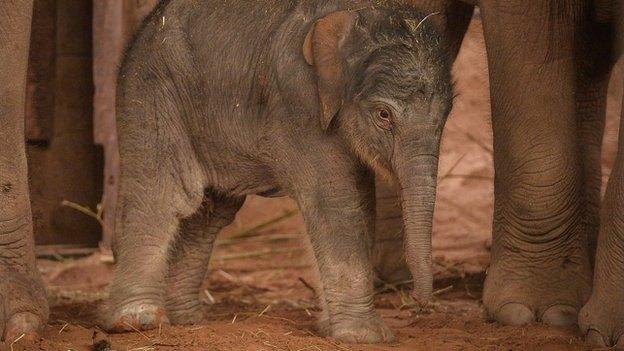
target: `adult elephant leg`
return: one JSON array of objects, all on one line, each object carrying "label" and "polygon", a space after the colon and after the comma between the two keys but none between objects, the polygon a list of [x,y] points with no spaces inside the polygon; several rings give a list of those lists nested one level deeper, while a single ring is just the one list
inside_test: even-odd
[{"label": "adult elephant leg", "polygon": [[244,202],[244,198],[231,198],[215,194],[208,194],[201,207],[194,215],[181,221],[180,232],[173,245],[171,250],[166,294],[165,299],[167,312],[172,324],[190,324],[202,322],[205,318],[200,298],[200,289],[205,278],[209,263],[214,242],[219,231],[232,222],[236,214]]},{"label": "adult elephant leg", "polygon": [[615,346],[616,350],[624,350],[624,300],[621,295],[624,290],[624,217],[622,209],[624,208],[624,139],[624,117],[621,117],[618,153],[601,209],[601,218],[594,269],[594,283],[591,297],[579,314],[579,326],[586,339],[589,346],[605,348]]},{"label": "adult elephant leg", "polygon": [[622,293],[624,289],[624,214],[623,210],[624,204],[624,116],[620,124],[619,151],[603,204],[600,232],[596,256],[593,292],[590,299],[580,313],[579,322],[582,332],[586,334],[588,343],[597,347],[616,346],[616,350],[624,350],[624,299]]},{"label": "adult elephant leg", "polygon": [[609,81],[614,61],[609,59],[613,54],[612,46],[613,28],[611,24],[598,23],[588,16],[582,26],[584,35],[580,35],[578,40],[576,57],[577,75],[576,110],[579,145],[583,170],[584,207],[586,211],[584,218],[589,245],[590,261],[593,265],[599,228],[602,178],[601,163],[602,144],[605,125],[606,104]]},{"label": "adult elephant leg", "polygon": [[23,334],[34,335],[49,316],[45,291],[35,263],[31,213],[27,177],[27,169],[24,140],[24,115],[26,70],[28,59],[32,4],[31,0],[0,1],[0,81],[0,305],[0,326],[4,326],[3,330],[4,340],[10,343]]},{"label": "adult elephant leg", "polygon": [[586,335],[587,341],[592,347],[601,347],[616,346],[616,350],[624,350],[624,297],[622,293],[624,289],[624,151],[624,115],[620,123],[619,148],[615,164],[602,206],[600,229],[595,262],[593,291],[588,303],[584,306],[579,315],[579,324],[582,332]]},{"label": "adult elephant leg", "polygon": [[[377,277],[385,282],[397,282],[410,280],[411,275],[405,263],[405,258],[403,252],[404,241],[403,236],[403,222],[398,189],[389,183],[381,179],[376,179],[377,204],[376,209],[376,218],[375,239],[372,256],[374,266]],[[460,46],[473,14],[474,7],[456,0],[411,0],[412,4],[426,14],[439,13],[440,15],[433,16],[431,20],[436,22],[438,29],[444,33],[449,49],[449,54],[454,61],[459,51]]]},{"label": "adult elephant leg", "polygon": [[577,0],[558,1],[536,0],[528,7],[525,1],[481,0],[481,7],[491,78],[492,124],[494,132],[495,192],[492,257],[485,284],[483,299],[485,307],[490,317],[504,324],[520,325],[539,320],[551,325],[570,325],[576,322],[578,310],[588,298],[591,290],[591,271],[585,222],[582,163],[577,142],[574,47],[576,34],[584,14],[585,1]]}]

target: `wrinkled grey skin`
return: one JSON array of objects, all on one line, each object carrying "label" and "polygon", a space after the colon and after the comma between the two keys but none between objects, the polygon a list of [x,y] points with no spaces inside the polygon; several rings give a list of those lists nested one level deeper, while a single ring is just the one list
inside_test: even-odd
[{"label": "wrinkled grey skin", "polygon": [[31,17],[32,11],[32,0],[0,1],[0,240],[0,338],[9,344],[22,335],[34,339],[38,330],[48,319],[48,307],[44,287],[35,265],[32,219],[29,196],[26,158],[24,139],[24,119],[26,72],[28,59]]},{"label": "wrinkled grey skin", "polygon": [[[489,65],[494,140],[495,192],[492,256],[484,288],[483,303],[489,317],[503,324],[521,325],[537,321],[556,326],[568,326],[579,322],[581,330],[591,346],[613,346],[624,351],[624,212],[622,147],[624,138],[620,138],[620,148],[605,198],[601,205],[601,150],[608,84],[613,63],[615,38],[621,41],[622,27],[616,28],[614,23],[624,18],[620,0],[533,0],[529,2],[522,0],[411,0],[412,4],[427,12],[441,12],[436,19],[438,27],[451,45],[451,57],[456,54],[475,4],[480,8]],[[396,233],[401,225],[393,221],[398,211],[392,208],[392,190],[386,190],[390,195],[381,209],[381,227],[390,228],[386,233]]]},{"label": "wrinkled grey skin", "polygon": [[106,314],[106,328],[115,331],[156,328],[162,323],[191,323],[203,320],[198,296],[216,233],[231,221],[247,194],[289,195],[299,203],[318,264],[323,285],[322,304],[324,308],[323,329],[329,335],[348,342],[384,342],[394,338],[373,307],[373,276],[370,255],[375,199],[372,170],[398,182],[401,190],[408,262],[416,278],[415,295],[426,300],[431,293],[430,241],[440,136],[451,105],[452,96],[448,63],[439,39],[431,24],[413,9],[394,6],[392,10],[372,1],[302,1],[298,0],[224,1],[166,0],[147,21],[127,55],[120,72],[117,109],[121,163],[120,192],[115,249],[118,265]]}]

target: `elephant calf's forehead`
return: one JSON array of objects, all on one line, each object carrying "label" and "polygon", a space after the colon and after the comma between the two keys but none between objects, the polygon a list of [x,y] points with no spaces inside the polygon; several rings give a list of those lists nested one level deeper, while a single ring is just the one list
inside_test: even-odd
[{"label": "elephant calf's forehead", "polygon": [[424,17],[412,11],[399,11],[397,12],[388,12],[388,16],[374,16],[370,18],[364,17],[359,24],[365,32],[366,52],[361,54],[367,55],[361,71],[359,91],[368,90],[369,94],[375,90],[389,97],[396,98],[403,100],[411,99],[414,94],[425,93],[452,97],[452,92],[450,70],[450,65],[440,35],[430,23],[423,21]]},{"label": "elephant calf's forehead", "polygon": [[450,99],[452,92],[450,77],[450,70],[444,58],[421,53],[414,49],[399,43],[378,48],[368,57],[360,78],[360,84],[357,90],[365,94],[383,96],[408,102],[413,100],[415,95],[438,95]]}]

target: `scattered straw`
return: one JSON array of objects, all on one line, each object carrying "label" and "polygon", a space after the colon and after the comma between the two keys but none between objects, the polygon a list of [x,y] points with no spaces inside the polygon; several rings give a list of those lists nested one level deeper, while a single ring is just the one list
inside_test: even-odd
[{"label": "scattered straw", "polygon": [[127,326],[131,328],[134,331],[138,333],[146,339],[149,340],[151,340],[148,336],[138,329],[132,325],[124,321],[123,323]]},{"label": "scattered straw", "polygon": [[87,207],[67,200],[63,200],[61,203],[61,207],[62,206],[68,207],[80,212],[97,220],[99,224],[103,227],[105,226],[105,225],[102,218],[102,213],[101,206],[98,206],[98,208],[97,212],[94,211]]},{"label": "scattered straw", "polygon": [[449,286],[438,290],[437,290],[433,292],[433,296],[436,296],[441,295],[452,290],[453,290],[454,286],[452,285]]},{"label": "scattered straw", "polygon": [[294,325],[298,325],[298,322],[295,321],[287,318],[275,316],[264,315],[261,317],[266,318],[273,319],[277,320],[284,321],[288,322]]},{"label": "scattered straw", "polygon": [[233,253],[233,254],[220,255],[215,258],[218,260],[230,260],[252,258],[256,258],[270,255],[281,254],[299,253],[305,251],[305,249],[299,248],[283,248],[281,249],[266,249],[250,252]]},{"label": "scattered straw", "polygon": [[206,302],[210,305],[212,305],[216,303],[216,301],[215,299],[207,288],[203,291],[205,298],[206,296]]},{"label": "scattered straw", "polygon": [[494,153],[493,149],[488,145],[487,145],[483,142],[481,140],[462,128],[458,128],[467,138],[478,146],[483,150],[487,152],[488,154],[493,155]]},{"label": "scattered straw", "polygon": [[306,281],[303,277],[299,277],[298,280],[307,288],[315,295],[316,295],[316,292],[313,286]]},{"label": "scattered straw", "polygon": [[218,270],[217,273],[219,274],[227,280],[234,283],[238,282],[238,279],[231,274],[223,270]]},{"label": "scattered straw", "polygon": [[10,347],[11,351],[14,351],[14,344],[18,342],[20,340],[25,337],[26,334],[22,333],[24,334],[22,334],[13,341],[10,345]]},{"label": "scattered straw", "polygon": [[316,345],[311,345],[313,346],[309,346],[299,349],[295,350],[298,351],[303,351],[308,350],[315,349],[319,351],[323,351]]},{"label": "scattered straw", "polygon": [[155,347],[150,345],[151,346],[146,346],[135,348],[128,350],[129,351],[148,351],[155,350]]},{"label": "scattered straw", "polygon": [[58,334],[60,334],[68,327],[69,323],[65,323],[59,331]]},{"label": "scattered straw", "polygon": [[261,314],[257,315],[260,317],[264,315],[271,307],[270,303],[269,305],[266,306],[262,312],[259,313]]},{"label": "scattered straw", "polygon": [[249,235],[243,237],[239,237],[225,238],[218,241],[216,245],[220,247],[225,246],[235,245],[244,242],[248,243],[253,242],[253,243],[274,242],[280,242],[292,240],[298,240],[304,237],[300,234],[272,234],[257,233]]},{"label": "scattered straw", "polygon": [[287,211],[281,215],[274,218],[268,220],[250,228],[237,233],[229,237],[229,239],[236,238],[241,238],[245,237],[254,236],[255,233],[272,225],[294,216],[299,212],[296,210],[291,210]]},{"label": "scattered straw", "polygon": [[267,341],[263,341],[263,344],[272,348],[277,349],[278,349],[278,347],[272,344],[271,344]]},{"label": "scattered straw", "polygon": [[449,169],[445,174],[445,175],[440,178],[440,183],[452,176],[453,171],[457,168],[463,159],[465,158],[466,154],[462,154]]}]

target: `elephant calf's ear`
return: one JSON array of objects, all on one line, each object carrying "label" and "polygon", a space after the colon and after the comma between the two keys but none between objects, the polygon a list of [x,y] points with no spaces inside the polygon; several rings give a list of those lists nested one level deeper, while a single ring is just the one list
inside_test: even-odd
[{"label": "elephant calf's ear", "polygon": [[313,24],[306,37],[303,48],[303,52],[306,62],[315,67],[320,103],[320,120],[322,128],[326,130],[342,106],[344,98],[343,93],[346,80],[344,70],[344,60],[341,54],[341,49],[356,22],[357,14],[351,11],[337,11],[326,16]]}]

